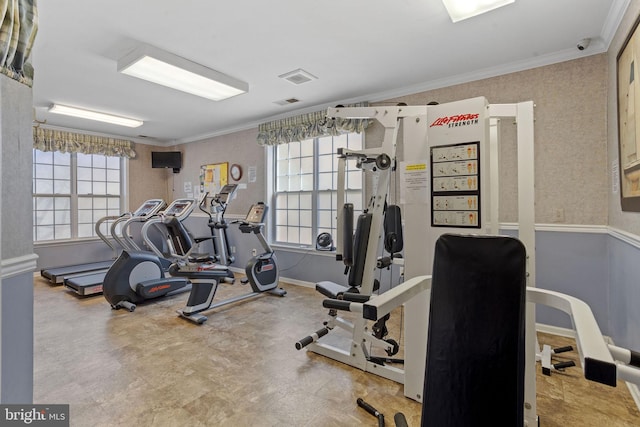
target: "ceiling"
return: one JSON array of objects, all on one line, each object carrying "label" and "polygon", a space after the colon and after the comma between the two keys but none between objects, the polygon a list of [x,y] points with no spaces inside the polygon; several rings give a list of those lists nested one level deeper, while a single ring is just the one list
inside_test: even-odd
[{"label": "ceiling", "polygon": [[[480,16],[452,23],[441,0],[327,0],[320,2],[293,0],[235,0],[231,1],[179,0],[113,0],[107,1],[65,0],[38,2],[39,28],[31,59],[35,69],[33,90],[35,119],[50,127],[125,137],[134,141],[163,145],[189,142],[256,126],[260,122],[348,102],[375,101],[600,53],[606,52],[630,0],[522,0]],[[141,43],[149,44],[249,83],[249,92],[223,101],[211,101],[117,73],[117,60]],[[53,102],[137,118],[146,122],[140,128],[129,128],[51,114],[46,110]],[[297,85],[277,77],[300,68],[318,79]],[[592,39],[587,49],[577,50],[577,43],[584,38]],[[277,102],[294,97],[300,102],[280,106]]]}]

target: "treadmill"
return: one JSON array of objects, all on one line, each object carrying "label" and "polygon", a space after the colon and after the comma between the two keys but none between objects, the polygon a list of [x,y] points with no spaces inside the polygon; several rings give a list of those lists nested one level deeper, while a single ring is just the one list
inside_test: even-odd
[{"label": "treadmill", "polygon": [[[146,223],[143,228],[143,238],[147,241],[146,233],[149,225],[160,222],[159,217],[174,216],[181,221],[190,215],[194,208],[196,203],[194,199],[177,199],[170,204],[164,211],[158,212],[159,209],[150,214],[142,216],[134,216],[128,219],[122,226],[122,234],[124,241],[117,239],[126,250],[140,251],[141,250],[129,235],[128,230],[129,226],[135,222],[142,222]],[[103,287],[103,280],[110,266],[101,270],[79,275],[75,275],[64,279],[64,286],[79,295],[84,296],[88,296],[102,293]]]},{"label": "treadmill", "polygon": [[[45,268],[40,271],[41,276],[49,280],[52,285],[59,285],[63,284],[65,278],[75,275],[99,271],[108,269],[112,264],[114,260],[103,261],[49,268]],[[120,222],[135,216],[149,216],[154,214],[165,207],[166,203],[161,199],[149,199],[142,204],[134,213],[128,213],[118,216],[106,216],[99,219],[95,225],[95,230],[100,239],[112,249],[114,253],[114,259],[118,254],[118,250],[114,244],[101,232],[101,225],[107,221],[114,221],[111,230],[113,235],[114,226]]]}]

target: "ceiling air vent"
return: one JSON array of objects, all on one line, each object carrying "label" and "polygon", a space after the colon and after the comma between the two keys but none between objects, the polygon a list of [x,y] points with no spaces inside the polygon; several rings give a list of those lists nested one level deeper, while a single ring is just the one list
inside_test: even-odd
[{"label": "ceiling air vent", "polygon": [[300,100],[296,98],[289,98],[284,100],[274,101],[274,103],[275,103],[283,106],[295,103],[300,102]]},{"label": "ceiling air vent", "polygon": [[297,85],[305,83],[316,79],[318,78],[309,73],[301,69],[298,69],[293,71],[280,75],[278,77],[286,80],[293,84]]}]

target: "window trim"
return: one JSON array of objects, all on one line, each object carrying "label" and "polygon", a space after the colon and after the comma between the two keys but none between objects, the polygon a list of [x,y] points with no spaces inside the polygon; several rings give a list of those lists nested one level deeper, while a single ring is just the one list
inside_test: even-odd
[{"label": "window trim", "polygon": [[[312,191],[312,242],[308,245],[276,241],[276,198],[278,193],[276,189],[277,179],[277,154],[278,145],[265,146],[266,153],[265,158],[265,170],[267,171],[266,184],[266,199],[269,200],[269,219],[266,227],[268,240],[273,248],[287,250],[295,252],[306,253],[310,251],[320,255],[335,257],[335,250],[325,251],[316,251],[316,242],[318,231],[318,194],[322,191],[330,191],[335,192],[338,190],[317,190],[317,184],[319,156],[317,149],[317,140],[331,135],[325,135],[307,139],[314,139],[314,153],[313,157],[314,167],[314,188]],[[366,183],[364,176],[363,177],[360,197],[361,199],[361,206],[365,207]],[[366,149],[366,143],[365,132],[360,134],[362,142],[362,149]],[[337,156],[337,152],[333,152],[331,156]],[[343,132],[346,133],[357,133],[355,132]],[[331,236],[335,239],[335,235]]]},{"label": "window trim", "polygon": [[[77,153],[69,153],[71,157],[70,160],[70,194],[68,195],[70,199],[70,211],[71,237],[66,239],[35,240],[35,236],[32,236],[34,246],[42,247],[53,246],[66,246],[81,243],[88,243],[102,240],[98,236],[78,237],[78,200],[80,196],[77,193]],[[128,203],[128,184],[127,180],[128,176],[129,159],[124,157],[119,157],[120,169],[120,213],[128,212],[129,208]],[[56,193],[34,193],[32,190],[32,204],[35,197],[55,197]],[[32,175],[32,189],[35,177]],[[34,220],[33,228],[35,229],[37,225]],[[115,195],[104,194],[105,198],[106,197]],[[38,148],[32,148],[34,152]],[[105,156],[106,157],[117,157],[115,156]],[[34,163],[31,168],[35,168]]]}]

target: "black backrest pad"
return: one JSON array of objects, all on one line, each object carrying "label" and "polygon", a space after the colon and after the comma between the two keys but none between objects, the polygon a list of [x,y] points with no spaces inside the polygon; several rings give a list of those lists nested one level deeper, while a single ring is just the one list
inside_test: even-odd
[{"label": "black backrest pad", "polygon": [[526,271],[525,248],[519,240],[507,237],[485,236],[465,236],[445,234],[436,241],[431,295],[422,418],[422,426],[522,426],[524,417],[524,356]]},{"label": "black backrest pad", "polygon": [[174,216],[170,216],[165,219],[164,224],[167,228],[171,242],[177,255],[184,256],[190,251],[193,245],[192,239],[183,224]]},{"label": "black backrest pad", "polygon": [[342,211],[343,219],[342,237],[343,245],[343,261],[345,265],[349,267],[353,265],[353,229],[354,209],[353,204],[349,203],[345,203],[343,206],[343,213]]},{"label": "black backrest pad", "polygon": [[396,205],[390,205],[385,209],[384,228],[384,245],[386,251],[393,254],[401,252],[403,248],[402,220],[400,207]]},{"label": "black backrest pad", "polygon": [[372,218],[372,213],[364,213],[359,215],[356,226],[356,230],[353,239],[354,262],[349,272],[348,281],[348,285],[351,287],[361,286],[363,277],[364,270]]}]

